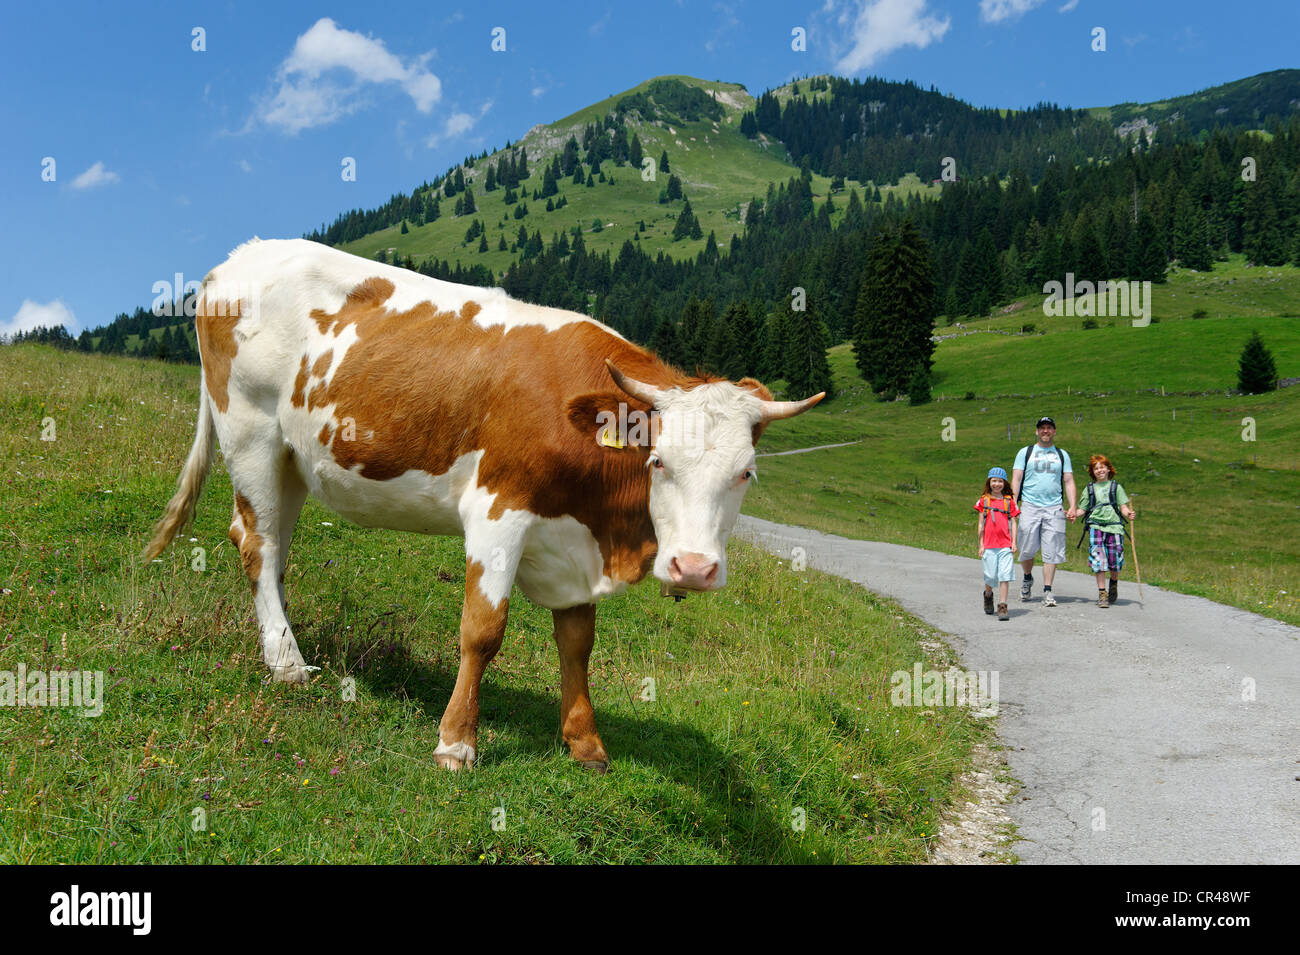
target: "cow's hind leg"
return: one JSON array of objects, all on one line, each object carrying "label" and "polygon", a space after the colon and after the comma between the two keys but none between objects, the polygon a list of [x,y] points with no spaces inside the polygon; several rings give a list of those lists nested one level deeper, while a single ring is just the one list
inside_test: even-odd
[{"label": "cow's hind leg", "polygon": [[594,710],[589,697],[588,677],[589,659],[594,642],[595,628],[595,605],[587,604],[561,610],[553,610],[554,634],[560,656],[562,693],[561,708],[561,734],[573,758],[585,767],[603,773],[609,768],[609,757],[597,732],[594,719]]},{"label": "cow's hind leg", "polygon": [[[238,550],[244,572],[252,589],[258,620],[263,661],[272,669],[275,681],[306,682],[311,668],[306,667],[284,611],[283,574],[286,535],[284,523],[290,508],[301,509],[302,501],[292,483],[286,488],[286,470],[292,466],[283,447],[244,448],[226,458],[235,492],[235,502],[229,536]],[[296,509],[287,522],[290,532],[297,513]]]}]

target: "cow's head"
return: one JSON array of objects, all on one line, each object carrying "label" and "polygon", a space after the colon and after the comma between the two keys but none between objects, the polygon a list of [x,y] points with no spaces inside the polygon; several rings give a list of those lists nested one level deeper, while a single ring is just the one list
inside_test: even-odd
[{"label": "cow's head", "polygon": [[654,574],[659,580],[674,587],[702,591],[718,589],[726,584],[726,546],[746,490],[756,475],[755,443],[768,421],[795,416],[819,403],[824,392],[799,402],[773,401],[767,389],[755,380],[707,382],[691,388],[662,388],[627,377],[607,360],[611,376],[623,392],[653,408],[654,425],[650,430],[646,466],[650,471],[649,509],[657,540]]}]

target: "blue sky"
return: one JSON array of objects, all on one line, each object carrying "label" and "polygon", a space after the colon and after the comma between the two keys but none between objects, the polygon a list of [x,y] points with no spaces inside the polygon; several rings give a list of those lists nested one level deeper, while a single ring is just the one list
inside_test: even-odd
[{"label": "blue sky", "polygon": [[[1300,66],[1295,49],[1300,7],[1292,0],[1227,5],[1169,0],[862,0],[594,3],[258,3],[10,4],[0,42],[0,172],[5,186],[0,194],[0,333],[63,320],[74,334],[151,301],[155,282],[199,279],[245,238],[298,236],[350,208],[368,208],[443,172],[467,154],[490,148],[658,74],[677,73],[744,83],[754,95],[795,75],[824,73],[914,80],[979,105],[1020,107],[1047,100],[1074,107],[1160,99],[1273,69]],[[1092,30],[1106,28],[1106,53],[1092,52]],[[356,182],[341,179],[342,158],[356,159]],[[794,27],[806,30],[807,50],[792,50]],[[504,28],[505,51],[491,49],[496,27]],[[196,27],[207,49],[194,51]],[[52,157],[54,181],[42,178]]]}]

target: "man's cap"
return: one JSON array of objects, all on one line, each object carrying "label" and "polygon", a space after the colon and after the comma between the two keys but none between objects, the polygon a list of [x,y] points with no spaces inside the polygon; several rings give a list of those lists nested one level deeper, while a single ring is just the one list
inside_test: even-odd
[{"label": "man's cap", "polygon": [[1007,481],[1007,473],[1002,467],[992,467],[988,473],[987,478],[1000,478]]},{"label": "man's cap", "polygon": [[1042,416],[1036,423],[1035,428],[1041,427],[1042,425],[1047,424],[1055,428],[1056,426],[1054,419],[1049,416]]}]

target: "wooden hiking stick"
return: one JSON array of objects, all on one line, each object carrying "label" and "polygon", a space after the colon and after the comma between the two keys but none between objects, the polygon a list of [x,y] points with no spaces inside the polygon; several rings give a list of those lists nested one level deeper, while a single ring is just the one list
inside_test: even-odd
[{"label": "wooden hiking stick", "polygon": [[[1138,557],[1138,553],[1135,530],[1136,526],[1136,520],[1130,522],[1130,536],[1133,546],[1133,556],[1139,590],[1139,599],[1141,604],[1144,601],[1141,583],[1140,564]],[[1136,508],[1134,507],[1135,516],[1136,514]]]}]

